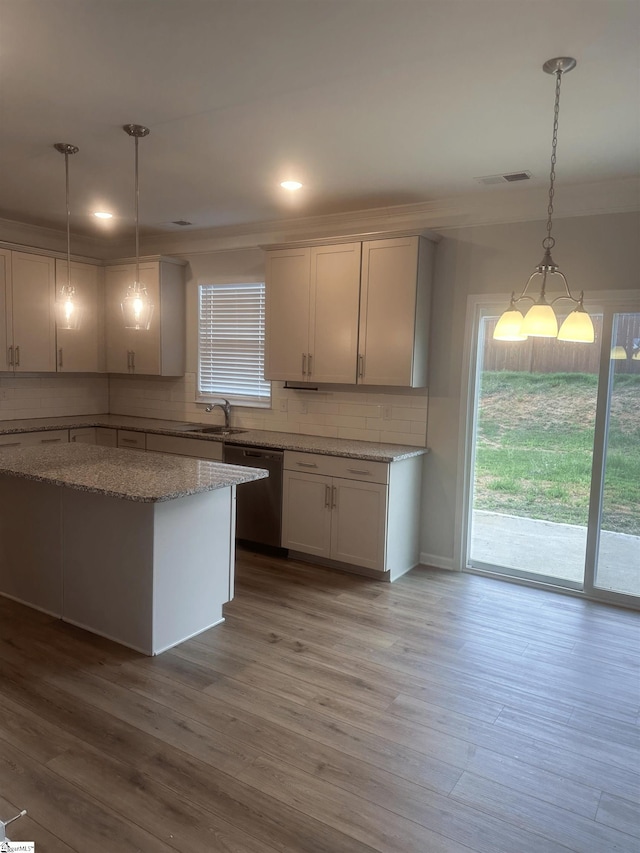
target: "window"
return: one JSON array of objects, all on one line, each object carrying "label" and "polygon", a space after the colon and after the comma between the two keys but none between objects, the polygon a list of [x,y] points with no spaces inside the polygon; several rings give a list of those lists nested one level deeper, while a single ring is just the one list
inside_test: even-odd
[{"label": "window", "polygon": [[265,283],[199,285],[198,393],[198,398],[224,397],[240,405],[270,407],[271,395],[271,383],[264,379],[265,305]]}]

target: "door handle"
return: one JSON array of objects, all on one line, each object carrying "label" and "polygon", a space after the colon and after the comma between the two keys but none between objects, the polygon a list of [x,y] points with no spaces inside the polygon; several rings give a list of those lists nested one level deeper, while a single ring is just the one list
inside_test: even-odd
[{"label": "door handle", "polygon": [[326,485],[325,486],[325,502],[324,504],[325,508],[330,509],[331,507],[331,488],[328,484]]},{"label": "door handle", "polygon": [[318,467],[317,463],[313,463],[301,462],[300,461],[296,463],[299,467],[307,468],[311,468],[314,469]]},{"label": "door handle", "polygon": [[61,348],[59,348],[59,359],[58,363],[59,367],[63,368],[63,349]]},{"label": "door handle", "polygon": [[131,351],[131,364],[132,372],[135,372],[135,351]]},{"label": "door handle", "polygon": [[19,366],[20,364],[20,348],[19,346],[15,346],[15,366]]},{"label": "door handle", "polygon": [[313,357],[311,353],[309,353],[308,356],[308,376],[312,376],[312,357]]},{"label": "door handle", "polygon": [[363,379],[364,375],[364,355],[360,354],[358,356],[358,377]]},{"label": "door handle", "polygon": [[337,488],[336,486],[332,486],[332,505],[331,503],[332,508],[336,508],[337,506]]},{"label": "door handle", "polygon": [[8,351],[8,366],[14,366],[14,348],[13,346],[9,346]]},{"label": "door handle", "polygon": [[306,365],[307,355],[306,353],[302,353],[302,376],[306,375]]}]

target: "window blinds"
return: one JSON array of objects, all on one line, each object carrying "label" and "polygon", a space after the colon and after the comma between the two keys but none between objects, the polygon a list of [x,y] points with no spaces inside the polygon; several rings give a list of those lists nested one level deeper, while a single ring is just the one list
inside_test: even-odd
[{"label": "window blinds", "polygon": [[243,283],[239,284],[216,284],[199,286],[199,355],[198,390],[200,395],[219,396],[234,399],[237,403],[268,404],[270,400],[270,382],[264,380],[265,302],[265,283]]}]

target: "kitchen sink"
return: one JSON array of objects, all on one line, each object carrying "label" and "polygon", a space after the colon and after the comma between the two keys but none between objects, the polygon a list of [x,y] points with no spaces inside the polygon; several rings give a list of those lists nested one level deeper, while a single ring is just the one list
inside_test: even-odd
[{"label": "kitchen sink", "polygon": [[198,427],[188,431],[195,432],[203,434],[208,434],[224,436],[232,435],[246,432],[247,430],[239,428],[234,428],[222,426],[206,426],[202,427]]}]

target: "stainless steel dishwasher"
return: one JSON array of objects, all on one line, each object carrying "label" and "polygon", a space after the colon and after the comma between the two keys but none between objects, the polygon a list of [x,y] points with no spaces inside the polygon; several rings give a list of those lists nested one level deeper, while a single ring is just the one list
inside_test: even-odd
[{"label": "stainless steel dishwasher", "polygon": [[262,468],[269,471],[269,478],[242,484],[237,487],[237,501],[236,538],[251,543],[281,548],[282,492],[282,484],[283,452],[266,448],[225,444],[223,458],[225,463],[236,465]]}]

